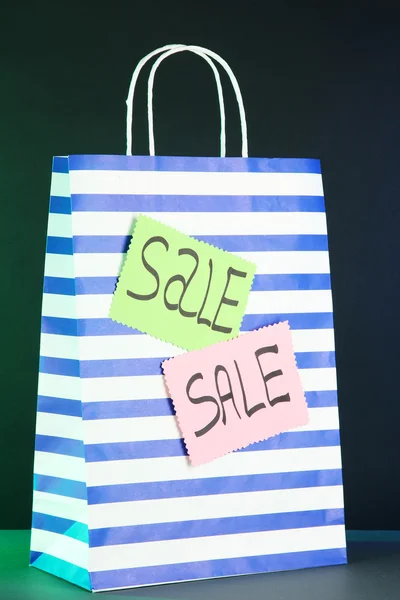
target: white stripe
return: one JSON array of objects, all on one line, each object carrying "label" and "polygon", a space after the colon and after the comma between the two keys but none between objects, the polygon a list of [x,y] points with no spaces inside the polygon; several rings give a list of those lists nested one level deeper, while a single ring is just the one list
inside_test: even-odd
[{"label": "white stripe", "polygon": [[[317,313],[332,312],[332,296],[330,290],[292,290],[290,291],[264,291],[250,292],[246,310],[246,314]],[[113,294],[93,294],[76,296],[76,309],[78,318],[108,318],[113,296]],[[75,297],[72,297],[44,294],[44,305],[43,314],[50,316],[58,316],[73,317],[73,311],[75,307]],[[199,300],[199,309],[201,304],[201,300]]]},{"label": "white stripe", "polygon": [[291,330],[294,350],[296,352],[308,352],[331,351],[335,351],[335,346],[334,329],[315,329],[313,330]]},{"label": "white stripe", "polygon": [[[170,344],[147,335],[142,335],[86,336],[79,337],[79,351],[77,344],[77,339],[72,336],[68,336],[52,334],[41,334],[41,355],[62,358],[76,359],[87,360],[93,360],[141,358],[152,358],[176,356],[186,351]],[[305,352],[334,351],[334,329],[320,329],[316,330],[291,330],[295,352]]]},{"label": "white stripe", "polygon": [[81,400],[81,382],[80,378],[44,373],[39,373],[38,395],[48,396],[58,398],[77,400]]},{"label": "white stripe", "polygon": [[86,524],[88,523],[88,506],[86,501],[84,500],[37,491],[35,489],[33,499],[33,511],[78,522]]},{"label": "white stripe", "polygon": [[320,391],[331,391],[337,389],[336,368],[330,368],[298,369],[304,392],[313,391],[315,392]]},{"label": "white stripe", "polygon": [[268,314],[296,313],[317,313],[332,312],[332,296],[330,290],[292,290],[290,291],[272,291],[250,292],[246,312],[246,314],[265,314],[267,310]]},{"label": "white stripe", "polygon": [[48,222],[48,236],[61,237],[72,238],[72,216],[63,214],[53,213],[49,213]]},{"label": "white stripe", "polygon": [[177,522],[190,520],[213,519],[240,516],[331,509],[339,509],[344,507],[342,486],[325,487],[305,488],[235,493],[160,499],[117,503],[118,507],[114,504],[99,504],[89,506],[89,520],[91,529],[168,522]]},{"label": "white stripe", "polygon": [[89,551],[88,544],[70,537],[43,530],[32,529],[31,542],[31,550],[37,552],[42,552],[87,570],[89,562]]},{"label": "white stripe", "polygon": [[107,485],[165,481],[172,481],[259,474],[295,472],[341,468],[341,455],[339,445],[330,447],[290,449],[231,453],[205,464],[195,467],[191,466],[186,456],[99,462],[86,463],[88,487]]},{"label": "white stripe", "polygon": [[232,253],[248,261],[255,263],[257,268],[255,273],[260,274],[325,274],[330,273],[329,255],[328,251],[266,251],[262,252],[242,252]]},{"label": "white stripe", "polygon": [[43,475],[62,478],[82,482],[86,482],[86,472],[85,461],[83,458],[73,457],[45,452],[37,451],[35,452],[34,467],[34,473],[38,475]]},{"label": "white stripe", "polygon": [[50,334],[42,333],[40,340],[40,355],[43,356],[59,358],[79,359],[79,342],[77,337],[73,336]]},{"label": "white stripe", "polygon": [[74,257],[70,255],[63,255],[53,254],[47,253],[45,260],[45,276],[54,277],[74,278]]},{"label": "white stripe", "polygon": [[[278,213],[270,212],[145,212],[138,213],[132,212],[83,212],[78,211],[73,213],[73,235],[107,235],[126,236],[132,233],[134,219],[140,214],[147,215],[188,235],[196,236],[219,235],[301,235],[307,234],[326,235],[327,231],[325,213],[287,212]],[[51,215],[52,231],[63,231],[60,221],[66,220],[65,215]],[[49,233],[49,235],[62,235],[62,233]]]},{"label": "white stripe", "polygon": [[[279,252],[270,251],[266,252],[251,252],[231,253],[256,264],[257,268],[257,274],[317,274],[321,273],[325,274],[330,272],[329,255],[328,251],[283,251]],[[125,255],[117,253],[78,253],[73,257],[76,277],[93,277],[108,276],[117,277],[120,273],[122,265]]]},{"label": "white stripe", "polygon": [[346,547],[345,530],[343,525],[299,529],[257,532],[244,534],[225,535],[197,538],[192,538],[141,543],[133,552],[134,545],[123,544],[116,546],[95,547],[91,549],[90,559],[92,571],[104,571],[151,566],[177,564],[182,563],[273,554],[280,554]]},{"label": "white stripe", "polygon": [[[85,432],[85,444],[118,443],[135,441],[180,439],[182,435],[178,427],[176,416],[159,416],[155,417],[127,418],[91,420],[85,422],[84,426]],[[73,430],[71,417],[41,413],[38,413],[39,431],[44,435],[58,435],[62,437],[70,437],[74,439],[81,439]],[[337,430],[339,426],[337,407],[328,408],[317,408],[309,409],[309,422],[306,426],[298,427],[295,431]],[[65,426],[63,424],[65,418]]]},{"label": "white stripe", "polygon": [[238,173],[214,172],[179,172],[157,171],[103,171],[99,170],[85,171],[70,171],[70,186],[71,194],[115,194],[158,195],[211,195],[246,196],[257,195],[265,196],[270,195],[323,196],[322,178],[320,174],[302,173],[262,173],[242,172]]},{"label": "white stripe", "polygon": [[50,194],[53,196],[70,197],[70,187],[69,174],[59,173],[54,173],[53,171],[51,181],[51,187]]},{"label": "white stripe", "polygon": [[[160,375],[152,376],[141,376],[85,378],[81,380],[83,397],[85,402],[150,399],[170,397],[165,388],[163,377]],[[299,372],[304,391],[327,391],[336,390],[336,368],[330,368],[300,369]],[[54,379],[54,386],[58,382]],[[58,395],[56,394],[44,394],[47,395]]]},{"label": "white stripe", "polygon": [[76,319],[77,315],[76,300],[75,296],[71,296],[43,293],[42,316],[67,318]]},{"label": "white stripe", "polygon": [[294,431],[312,431],[335,430],[339,430],[339,416],[337,407],[323,407],[319,408],[309,408],[309,422],[306,426],[297,427]]},{"label": "white stripe", "polygon": [[37,414],[36,427],[36,433],[40,435],[52,436],[77,440],[83,440],[83,423],[81,417],[74,417],[66,415],[62,415],[38,412]]},{"label": "white stripe", "polygon": [[[285,274],[289,275],[304,274],[326,274],[330,272],[329,263],[329,255],[327,251],[271,252],[252,252],[232,253],[257,265],[257,274]],[[73,256],[53,254],[46,254],[45,276],[73,278],[75,272],[77,277],[99,277],[104,276],[117,277],[120,273],[125,254],[113,253],[78,253]]]}]

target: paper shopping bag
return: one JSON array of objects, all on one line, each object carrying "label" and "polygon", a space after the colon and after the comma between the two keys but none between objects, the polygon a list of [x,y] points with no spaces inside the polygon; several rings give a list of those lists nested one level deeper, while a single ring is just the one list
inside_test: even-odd
[{"label": "paper shopping bag", "polygon": [[[162,47],[149,77],[150,156],[131,156],[131,108],[128,104],[128,155],[55,157],[53,163],[43,298],[35,456],[31,565],[90,590],[96,591],[346,563],[345,534],[332,307],[327,233],[320,164],[318,160],[248,158],[243,104],[237,82],[226,63],[215,54],[197,46]],[[291,329],[296,360],[309,411],[309,425],[276,436],[198,466],[190,464],[162,376],[161,362],[183,351],[171,343],[119,323],[109,317],[112,299],[138,214],[147,216],[257,265],[241,329],[244,333],[287,320]],[[172,53],[186,50],[196,53],[211,65],[217,82],[222,118],[225,114],[219,76],[213,60],[225,67],[237,93],[243,136],[243,157],[225,158],[225,127],[222,119],[220,158],[154,156],[151,99],[151,86],[158,64]],[[131,100],[137,75],[149,56],[139,62],[130,91]]]}]

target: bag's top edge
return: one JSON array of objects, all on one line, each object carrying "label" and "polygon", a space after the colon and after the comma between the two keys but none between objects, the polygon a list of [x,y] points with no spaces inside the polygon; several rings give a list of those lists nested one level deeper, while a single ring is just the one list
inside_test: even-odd
[{"label": "bag's top edge", "polygon": [[228,172],[283,173],[302,173],[321,174],[320,160],[316,159],[277,158],[205,157],[161,156],[137,156],[115,155],[71,155],[67,157],[57,156],[53,158],[53,172],[60,173],[67,173],[71,170],[113,170],[117,171],[140,170],[146,171],[155,170],[159,171]]}]

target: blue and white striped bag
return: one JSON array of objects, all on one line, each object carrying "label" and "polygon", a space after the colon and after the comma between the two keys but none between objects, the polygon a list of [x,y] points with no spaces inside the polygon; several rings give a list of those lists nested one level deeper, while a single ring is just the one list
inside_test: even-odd
[{"label": "blue and white striped bag", "polygon": [[[227,64],[214,53],[195,46],[172,45],[161,48],[141,60],[134,74],[128,99],[128,156],[73,156],[54,159],[52,177],[42,315],[31,553],[31,564],[92,591],[345,563],[346,554],[333,324],[325,211],[319,160],[248,159],[244,109],[237,82]],[[161,360],[180,351],[173,346],[118,324],[107,317],[134,218],[138,213],[147,214],[191,235],[255,262],[257,270],[242,328],[247,331],[288,319],[292,330],[297,361],[310,412],[310,424],[197,467],[190,467],[160,371]],[[217,83],[221,112],[221,158],[155,157],[152,118],[152,85],[156,69],[165,58],[184,49],[197,53],[212,66]],[[131,156],[131,128],[133,92],[140,69],[150,57],[160,54],[149,77],[150,157]],[[223,96],[218,73],[211,58],[227,69],[237,95],[243,134],[243,158],[226,158]]]}]

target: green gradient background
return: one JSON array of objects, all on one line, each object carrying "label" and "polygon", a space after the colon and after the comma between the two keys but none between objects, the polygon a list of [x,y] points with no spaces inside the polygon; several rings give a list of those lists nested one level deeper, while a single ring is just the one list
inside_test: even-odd
[{"label": "green gradient background", "polygon": [[[238,77],[247,110],[251,156],[321,157],[328,219],[335,318],[347,526],[353,529],[400,529],[400,510],[398,366],[400,330],[399,305],[400,208],[398,171],[400,128],[399,114],[400,98],[398,19],[376,2],[359,6],[288,1],[225,3],[162,1],[97,3],[71,1],[63,4],[47,1],[3,3],[0,19],[0,194],[1,318],[0,389],[1,407],[0,430],[1,483],[0,498],[0,529],[28,529],[30,522],[34,433],[43,268],[52,155],[125,153],[125,102],[132,69],[144,54],[165,43],[194,43],[211,48],[226,59]],[[157,154],[215,156],[219,150],[219,113],[214,81],[209,66],[198,57],[184,54],[167,60],[157,72],[154,105]],[[135,153],[147,154],[146,89],[144,78],[139,84],[134,123]],[[230,156],[241,153],[239,122],[233,92],[226,84],[227,135]]]}]

